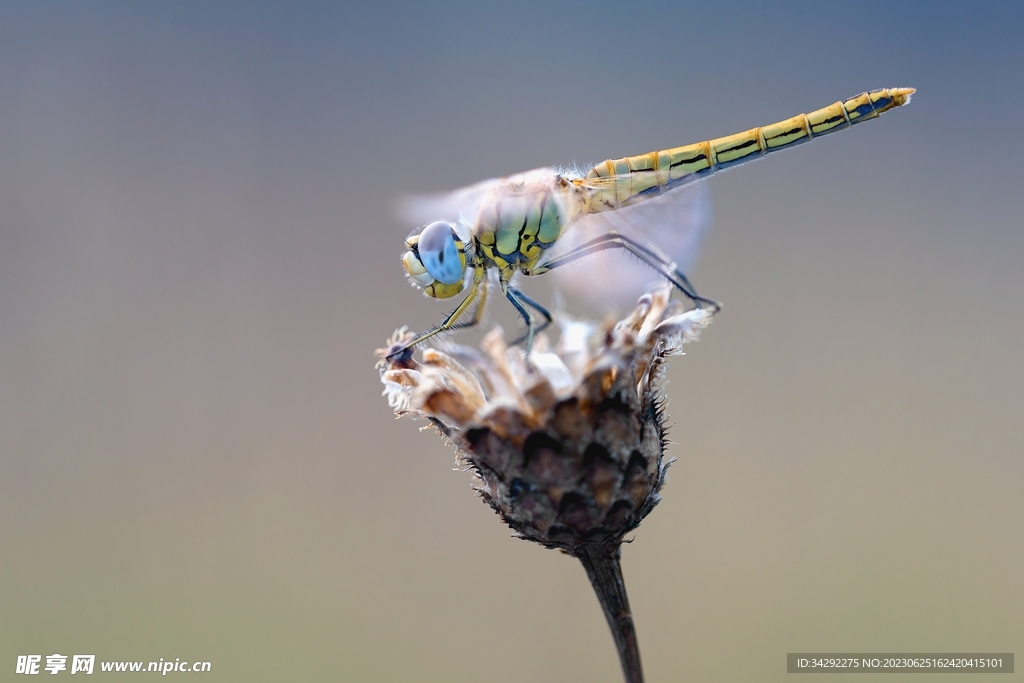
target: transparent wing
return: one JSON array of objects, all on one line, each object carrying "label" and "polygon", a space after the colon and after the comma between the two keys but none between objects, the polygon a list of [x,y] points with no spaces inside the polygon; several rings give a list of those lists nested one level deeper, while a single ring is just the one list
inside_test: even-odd
[{"label": "transparent wing", "polygon": [[[615,231],[661,253],[688,276],[696,261],[705,236],[710,226],[711,208],[707,182],[693,182],[670,190],[660,195],[619,209],[586,215],[568,228],[551,250],[551,258],[555,258],[577,246],[610,232]],[[634,305],[638,297],[653,285],[663,281],[656,272],[623,249],[610,249],[584,257],[555,270],[547,276],[554,278],[556,288],[572,297],[582,299],[599,308],[622,308]]]},{"label": "transparent wing", "polygon": [[477,212],[480,203],[485,196],[501,183],[501,179],[490,179],[453,191],[404,197],[398,202],[397,211],[399,218],[411,225],[418,225],[439,220],[453,222],[458,220],[463,216],[469,217]]},{"label": "transparent wing", "polygon": [[[463,231],[474,224],[482,202],[493,193],[556,175],[555,168],[541,168],[508,177],[485,180],[453,191],[430,194],[408,196],[400,200],[397,207],[398,217],[410,226],[416,227],[439,220],[446,221],[456,226],[457,231]],[[469,235],[460,235],[465,240]]]}]

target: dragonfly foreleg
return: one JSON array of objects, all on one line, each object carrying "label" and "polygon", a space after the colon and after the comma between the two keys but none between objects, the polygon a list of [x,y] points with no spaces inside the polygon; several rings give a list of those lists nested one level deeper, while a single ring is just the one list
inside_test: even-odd
[{"label": "dragonfly foreleg", "polygon": [[[481,279],[475,278],[465,299],[438,325],[426,332],[418,334],[406,344],[387,354],[386,359],[391,360],[395,357],[407,352],[418,344],[436,335],[446,332],[470,327],[479,323],[483,315],[487,285]],[[479,299],[471,319],[463,322],[458,321],[465,314],[479,295]]]},{"label": "dragonfly foreleg", "polygon": [[480,323],[483,318],[488,290],[487,282],[482,282],[479,287],[478,299],[471,318],[460,322],[454,322],[448,329],[448,331],[460,330],[472,327]]},{"label": "dragonfly foreleg", "polygon": [[[523,318],[527,327],[526,333],[512,342],[514,346],[526,341],[526,355],[530,354],[535,336],[547,328],[551,323],[553,318],[548,310],[516,288],[506,285],[504,289],[505,295]],[[536,316],[527,307],[531,308],[539,314],[543,321],[538,324]]]},{"label": "dragonfly foreleg", "polygon": [[707,306],[712,309],[712,313],[717,313],[721,307],[719,303],[711,299],[698,295],[686,275],[676,268],[675,264],[654,250],[630,238],[615,232],[609,232],[578,246],[546,263],[524,272],[527,275],[535,275],[544,273],[587,256],[604,250],[616,248],[626,250],[648,266],[665,277],[673,285],[700,307]]}]

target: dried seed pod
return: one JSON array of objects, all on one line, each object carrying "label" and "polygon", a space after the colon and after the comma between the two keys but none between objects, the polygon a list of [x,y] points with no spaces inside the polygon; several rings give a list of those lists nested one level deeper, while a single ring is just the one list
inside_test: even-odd
[{"label": "dried seed pod", "polygon": [[[659,502],[658,492],[665,480],[663,400],[664,358],[681,352],[682,343],[692,339],[711,317],[705,310],[681,311],[669,299],[670,291],[660,290],[644,296],[630,316],[604,332],[596,343],[587,344],[581,334],[563,334],[564,341],[556,351],[546,351],[542,342],[528,361],[519,348],[507,349],[497,329],[483,341],[484,355],[460,346],[424,350],[421,362],[409,357],[391,363],[383,360],[388,350],[379,351],[381,377],[391,405],[399,415],[410,413],[431,419],[456,445],[465,464],[478,475],[477,488],[486,502],[522,537],[575,555],[581,546],[618,544]],[[404,342],[409,335],[403,330],[389,341],[389,349]]]}]

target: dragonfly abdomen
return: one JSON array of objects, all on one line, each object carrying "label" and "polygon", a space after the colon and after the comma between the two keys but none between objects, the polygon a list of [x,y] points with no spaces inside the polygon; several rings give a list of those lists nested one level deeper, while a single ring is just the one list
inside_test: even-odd
[{"label": "dragonfly abdomen", "polygon": [[632,204],[717,171],[747,162],[775,152],[877,117],[883,112],[906,103],[915,90],[908,88],[892,88],[864,93],[820,109],[772,124],[731,135],[684,146],[620,159],[608,160],[594,167],[582,181],[591,188],[590,212],[609,210]]}]

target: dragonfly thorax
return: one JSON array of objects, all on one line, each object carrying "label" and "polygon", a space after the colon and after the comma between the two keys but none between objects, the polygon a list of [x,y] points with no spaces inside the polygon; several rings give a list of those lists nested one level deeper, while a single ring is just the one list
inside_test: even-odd
[{"label": "dragonfly thorax", "polygon": [[546,250],[556,242],[564,229],[579,213],[579,204],[576,187],[560,175],[552,175],[542,179],[521,183],[511,181],[496,188],[481,204],[472,232],[478,252],[487,265],[492,265],[503,271],[520,269],[525,270],[536,264]]}]

